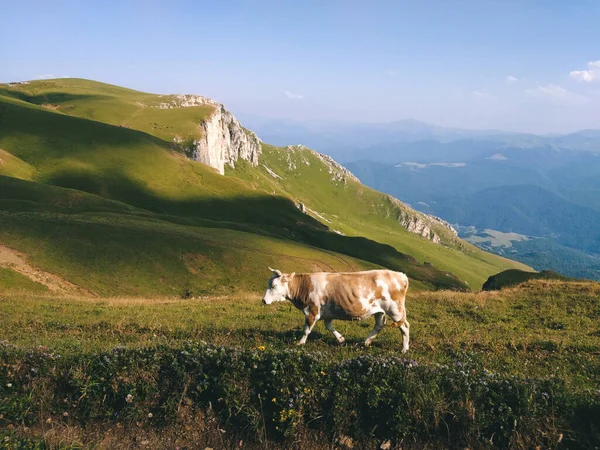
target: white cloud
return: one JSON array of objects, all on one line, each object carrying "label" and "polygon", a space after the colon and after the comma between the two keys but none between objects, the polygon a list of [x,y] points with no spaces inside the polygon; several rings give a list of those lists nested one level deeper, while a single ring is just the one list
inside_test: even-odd
[{"label": "white cloud", "polygon": [[388,76],[392,77],[396,77],[398,74],[396,70],[395,70],[389,69],[391,70],[386,70],[386,72],[385,72]]},{"label": "white cloud", "polygon": [[303,95],[294,93],[290,91],[286,90],[285,89],[284,94],[287,98],[292,99],[298,100],[299,99],[303,99]]},{"label": "white cloud", "polygon": [[506,77],[505,80],[508,83],[514,83],[518,81],[519,80],[515,77],[510,75]]},{"label": "white cloud", "polygon": [[509,159],[501,153],[497,153],[485,159],[496,161],[504,161]]},{"label": "white cloud", "polygon": [[565,89],[559,85],[550,84],[526,90],[526,94],[532,97],[550,102],[555,104],[571,106],[579,106],[587,104],[591,101],[589,98]]},{"label": "white cloud", "polygon": [[583,82],[595,82],[600,81],[600,60],[592,61],[587,64],[588,70],[578,70],[570,72],[570,76],[578,81]]},{"label": "white cloud", "polygon": [[498,99],[494,96],[484,92],[478,91],[473,91],[472,94],[476,97],[482,99],[492,100],[496,100]]}]

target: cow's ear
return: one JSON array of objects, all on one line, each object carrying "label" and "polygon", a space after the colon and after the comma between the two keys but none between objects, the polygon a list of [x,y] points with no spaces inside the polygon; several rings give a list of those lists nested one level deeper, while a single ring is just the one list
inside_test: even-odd
[{"label": "cow's ear", "polygon": [[269,270],[273,272],[277,277],[281,277],[282,276],[282,272],[280,270],[274,269],[273,269],[269,267]]},{"label": "cow's ear", "polygon": [[293,273],[289,274],[289,278],[293,278],[295,276],[295,272],[291,272]]}]

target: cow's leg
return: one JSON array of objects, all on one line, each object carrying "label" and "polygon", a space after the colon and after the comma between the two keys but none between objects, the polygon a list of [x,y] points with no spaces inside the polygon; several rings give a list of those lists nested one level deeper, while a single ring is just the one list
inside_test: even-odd
[{"label": "cow's leg", "polygon": [[345,339],[339,332],[335,330],[333,326],[332,319],[325,319],[324,322],[326,328],[335,336],[337,340],[340,344],[344,342],[346,340]]},{"label": "cow's leg", "polygon": [[385,315],[383,312],[379,312],[374,315],[375,317],[375,325],[372,331],[367,338],[364,343],[365,346],[369,346],[374,339],[381,330],[385,325]]},{"label": "cow's leg", "polygon": [[319,319],[319,312],[317,308],[314,308],[307,311],[304,328],[304,333],[300,340],[297,343],[297,345],[305,345],[306,341],[314,326]]},{"label": "cow's leg", "polygon": [[405,318],[401,323],[399,327],[402,334],[403,341],[402,348],[402,353],[406,353],[409,349],[409,335],[410,325],[409,323]]},{"label": "cow's leg", "polygon": [[410,327],[409,323],[406,319],[406,310],[401,311],[396,302],[387,312],[387,313],[391,318],[394,322],[393,327],[399,327],[402,335],[402,353],[406,353],[409,349],[409,335]]}]

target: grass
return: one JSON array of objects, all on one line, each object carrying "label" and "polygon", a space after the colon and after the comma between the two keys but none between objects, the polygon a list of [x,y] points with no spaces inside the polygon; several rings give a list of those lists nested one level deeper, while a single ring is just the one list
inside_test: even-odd
[{"label": "grass", "polygon": [[291,271],[343,271],[374,268],[379,266],[344,255],[304,245],[288,240],[219,227],[218,223],[212,226],[184,225],[145,217],[104,214],[56,214],[23,213],[0,215],[3,225],[2,242],[26,253],[31,261],[44,270],[51,271],[79,286],[102,296],[119,294],[147,296],[182,295],[188,291],[195,295],[234,293],[241,290],[259,288],[269,276],[268,265]]},{"label": "grass", "polygon": [[155,106],[168,101],[170,97],[146,93],[108,84],[73,78],[32,81],[27,84],[14,85],[9,88],[0,88],[0,94],[44,107],[50,111],[59,112],[73,116],[141,131],[172,143],[175,136],[185,141],[202,137],[197,123],[207,118],[212,112],[214,107],[209,105],[187,108],[160,109]]},{"label": "grass", "polygon": [[33,281],[23,275],[8,267],[0,267],[0,292],[12,292],[16,291],[18,292],[22,291],[28,293],[49,293],[48,289],[43,285]]},{"label": "grass", "polygon": [[[599,285],[591,283],[565,283],[554,281],[533,281],[519,288],[487,293],[425,292],[409,292],[407,303],[411,325],[411,357],[423,363],[448,363],[468,355],[480,361],[488,369],[504,374],[516,374],[534,377],[560,377],[579,388],[594,388],[600,381],[600,329],[597,322],[600,316]],[[23,347],[48,346],[62,354],[91,353],[105,351],[117,345],[140,347],[162,344],[178,347],[188,340],[202,340],[219,345],[253,348],[263,345],[272,349],[283,349],[293,344],[299,336],[303,323],[302,314],[288,303],[265,308],[260,302],[261,292],[222,297],[206,296],[196,299],[116,297],[99,299],[93,298],[42,296],[24,293],[2,295],[0,305],[2,328],[0,338]],[[401,347],[401,336],[398,330],[387,328],[379,335],[371,348],[363,348],[362,343],[373,326],[372,320],[361,322],[336,321],[336,329],[346,337],[348,343],[340,347],[320,322],[309,338],[306,351],[320,351],[337,360],[368,354],[397,356]],[[267,277],[262,281],[266,288]]]},{"label": "grass", "polygon": [[[181,300],[170,298],[103,298],[61,297],[22,293],[0,294],[0,340],[5,341],[0,352],[0,413],[14,424],[11,443],[26,437],[48,443],[109,449],[117,441],[126,448],[137,448],[136,436],[141,436],[156,448],[191,445],[236,446],[241,438],[247,448],[328,448],[346,434],[365,448],[374,448],[387,439],[401,448],[535,448],[589,448],[600,441],[596,412],[600,406],[599,284],[539,280],[499,292],[409,292],[407,304],[411,330],[410,360],[399,359],[400,331],[386,327],[368,350],[361,345],[373,322],[336,322],[336,327],[348,340],[340,346],[319,322],[303,349],[292,346],[300,333],[302,314],[285,303],[268,308],[259,303],[260,293]],[[132,393],[131,405],[122,399]]]}]

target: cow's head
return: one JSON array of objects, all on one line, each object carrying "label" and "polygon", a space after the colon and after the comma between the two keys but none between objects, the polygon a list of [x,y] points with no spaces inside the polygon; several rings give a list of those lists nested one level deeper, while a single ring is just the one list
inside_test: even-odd
[{"label": "cow's head", "polygon": [[279,270],[269,268],[273,273],[273,274],[269,281],[267,289],[263,297],[262,302],[268,305],[274,302],[278,302],[285,301],[289,296],[289,281],[294,275],[294,273],[290,274],[284,274]]}]

